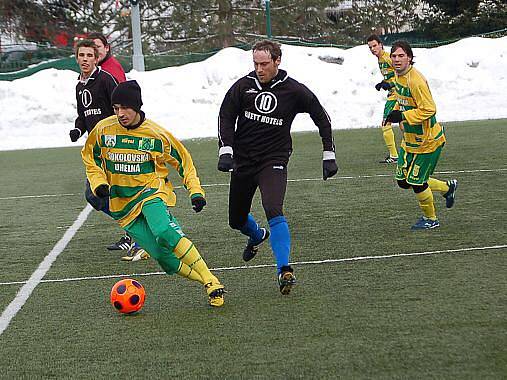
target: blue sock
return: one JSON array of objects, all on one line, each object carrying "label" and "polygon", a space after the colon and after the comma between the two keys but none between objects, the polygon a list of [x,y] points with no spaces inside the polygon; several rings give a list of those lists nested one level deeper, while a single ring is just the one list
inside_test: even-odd
[{"label": "blue sock", "polygon": [[251,214],[249,214],[247,220],[247,221],[243,227],[241,228],[240,232],[249,237],[253,242],[257,242],[261,240],[263,236],[263,233],[259,226]]},{"label": "blue sock", "polygon": [[289,265],[290,250],[291,240],[289,228],[288,224],[284,216],[278,216],[269,220],[270,232],[271,232],[270,239],[271,247],[277,263],[277,270],[279,274],[281,267]]}]

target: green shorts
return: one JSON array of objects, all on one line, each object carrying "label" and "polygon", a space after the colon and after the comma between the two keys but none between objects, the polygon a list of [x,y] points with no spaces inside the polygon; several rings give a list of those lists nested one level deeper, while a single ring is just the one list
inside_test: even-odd
[{"label": "green shorts", "polygon": [[430,176],[434,171],[437,164],[444,144],[443,144],[431,153],[427,153],[419,154],[407,152],[400,146],[395,179],[399,180],[406,180],[406,182],[412,185],[422,185],[427,182]]},{"label": "green shorts", "polygon": [[185,236],[176,218],[172,215],[163,201],[159,197],[146,202],[142,208],[142,212],[137,218],[124,228],[136,242],[154,258],[169,275],[177,272],[179,268],[180,262],[173,252],[174,248],[178,243],[181,238]]},{"label": "green shorts", "polygon": [[395,106],[397,101],[395,100],[387,100],[384,107],[384,110],[382,124],[383,125],[388,114],[392,111],[393,111],[394,107]]}]

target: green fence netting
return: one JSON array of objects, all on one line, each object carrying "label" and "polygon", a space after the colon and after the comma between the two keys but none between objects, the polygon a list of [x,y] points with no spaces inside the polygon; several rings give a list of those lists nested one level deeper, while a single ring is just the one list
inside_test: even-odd
[{"label": "green fence netting", "polygon": [[[0,80],[10,81],[31,75],[38,71],[50,68],[74,70],[79,73],[79,68],[71,52],[67,49],[58,49],[43,47],[39,47],[35,50],[12,50],[6,53],[0,52]],[[162,52],[150,55],[145,55],[145,69],[148,71],[173,66],[177,66],[190,63],[202,61],[216,54],[221,49],[216,49],[203,52],[175,53],[171,52]],[[407,32],[380,36],[387,46],[396,40],[404,39],[410,42],[413,47],[424,47],[429,48],[444,45],[458,41],[460,38],[443,41],[427,41],[419,32]],[[282,38],[274,37],[273,40],[285,44],[313,47],[333,47],[347,49],[358,45],[340,45],[323,39],[307,40],[295,37],[286,37]],[[495,31],[466,37],[482,37],[495,38],[507,36],[507,28]],[[132,69],[131,56],[121,55],[115,55],[127,72]],[[252,44],[242,44],[235,47],[247,50],[251,48]]]}]

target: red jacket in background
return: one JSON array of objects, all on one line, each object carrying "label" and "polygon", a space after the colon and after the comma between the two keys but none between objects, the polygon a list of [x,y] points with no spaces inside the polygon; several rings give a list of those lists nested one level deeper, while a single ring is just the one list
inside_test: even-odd
[{"label": "red jacket in background", "polygon": [[110,73],[117,81],[119,83],[126,81],[126,78],[124,70],[118,60],[111,55],[109,55],[105,57],[105,59],[98,65],[104,70]]}]

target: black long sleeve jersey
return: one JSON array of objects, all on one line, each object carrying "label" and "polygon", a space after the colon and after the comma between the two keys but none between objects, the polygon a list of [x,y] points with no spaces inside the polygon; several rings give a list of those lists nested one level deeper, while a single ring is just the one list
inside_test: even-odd
[{"label": "black long sleeve jersey", "polygon": [[220,109],[218,125],[219,139],[219,154],[232,153],[237,164],[245,163],[254,164],[269,161],[279,161],[287,163],[292,150],[292,141],[290,133],[291,125],[297,113],[308,113],[318,128],[324,151],[334,152],[334,146],[330,118],[315,95],[304,85],[289,77],[285,70],[279,70],[278,74],[269,83],[261,84],[254,71],[236,82],[229,90],[225,96]]},{"label": "black long sleeve jersey", "polygon": [[75,128],[79,129],[82,136],[86,131],[90,132],[99,121],[114,114],[111,102],[111,95],[114,89],[117,85],[115,78],[109,73],[99,67],[84,81],[80,80],[76,86],[76,90],[77,110],[78,116],[75,122]]}]

